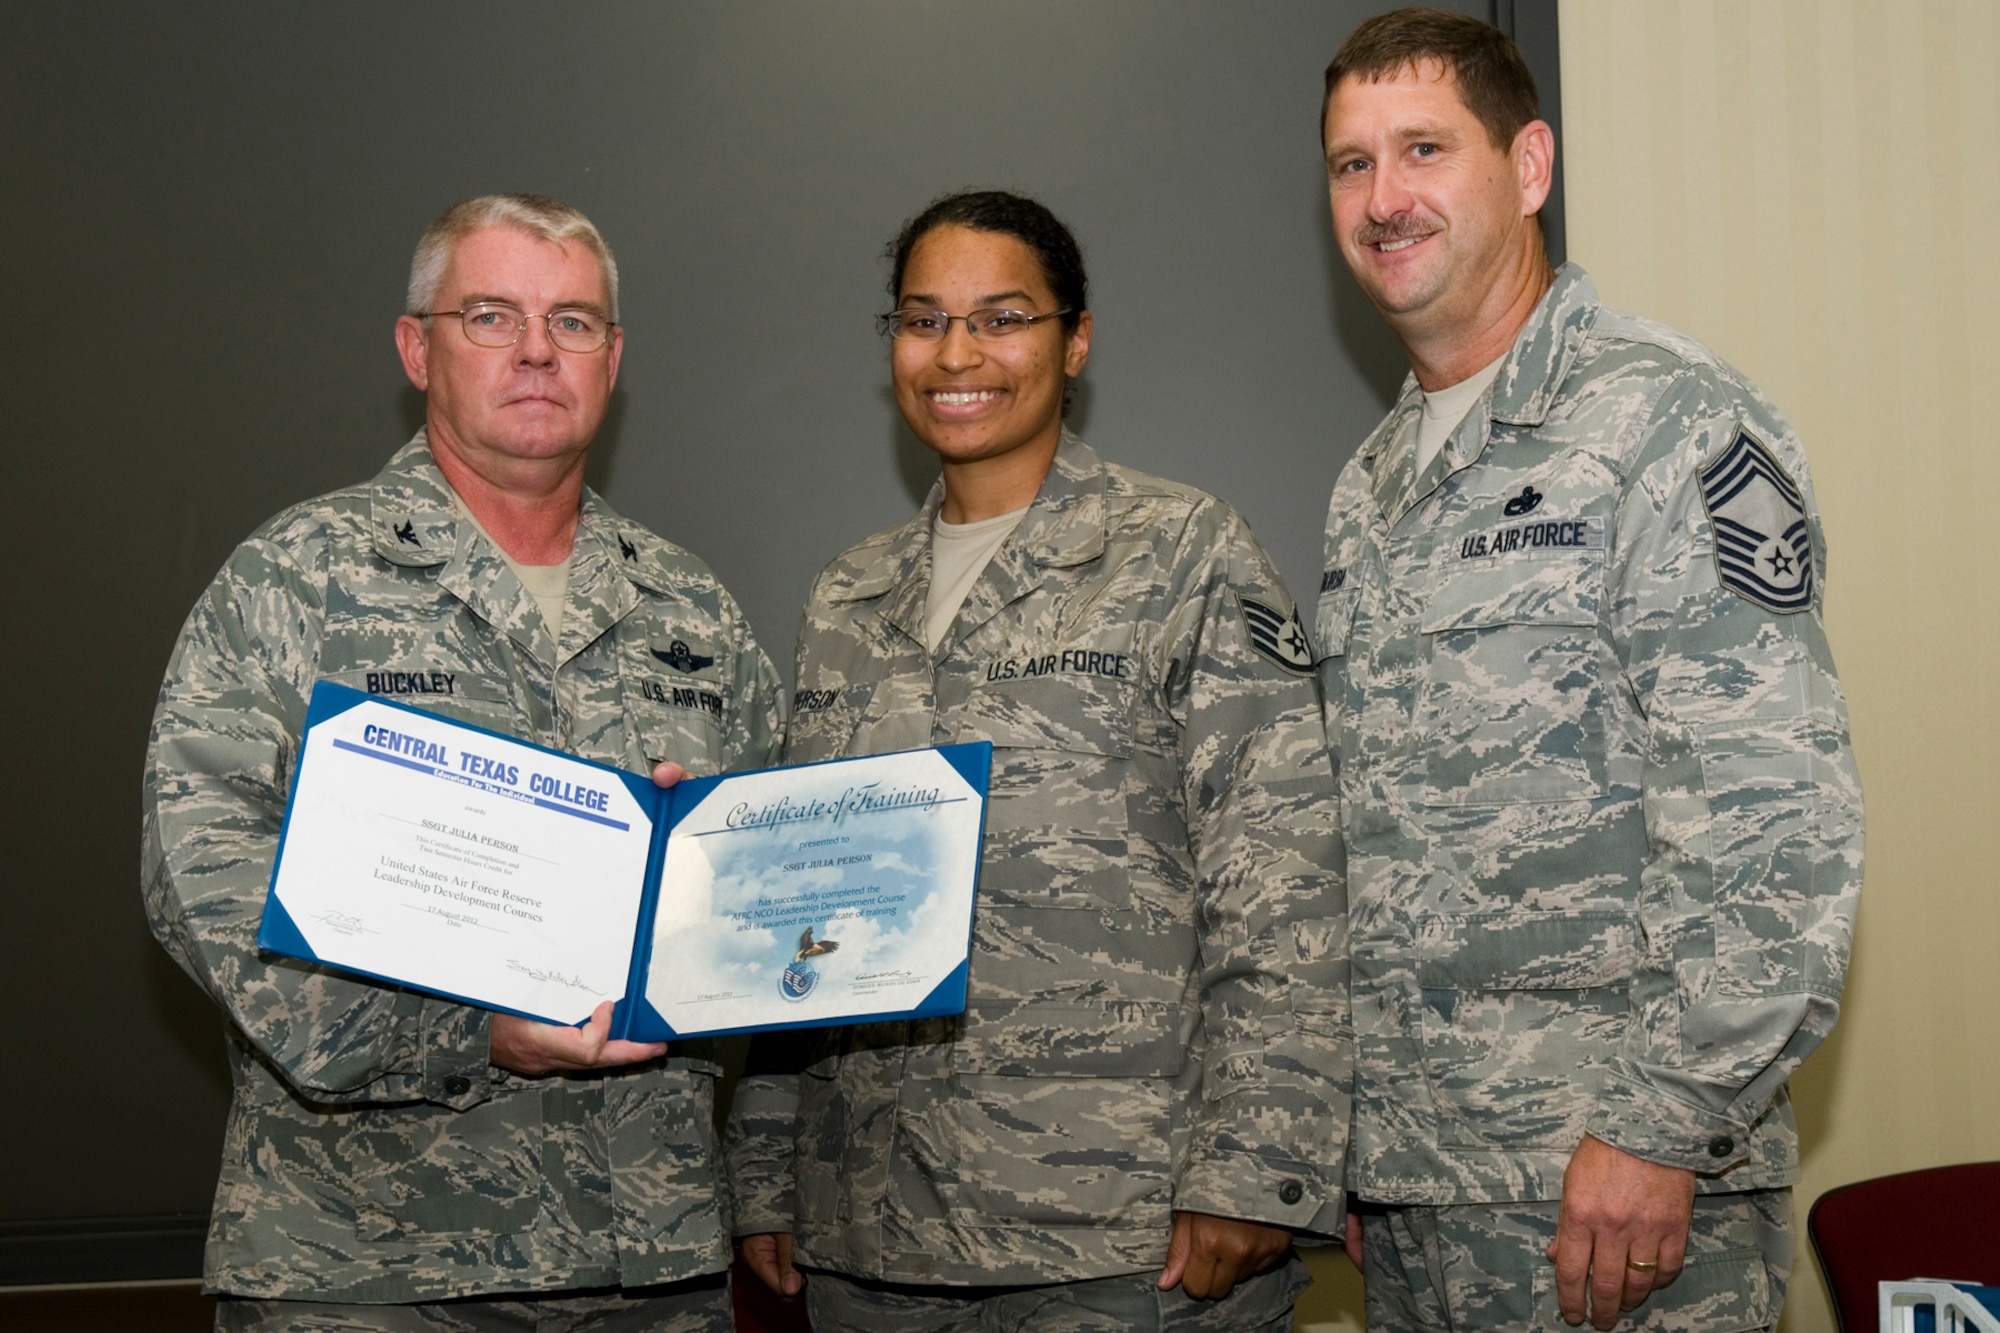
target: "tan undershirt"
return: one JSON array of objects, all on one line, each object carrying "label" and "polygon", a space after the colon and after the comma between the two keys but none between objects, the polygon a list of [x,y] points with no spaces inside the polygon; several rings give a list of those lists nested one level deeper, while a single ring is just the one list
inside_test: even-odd
[{"label": "tan undershirt", "polygon": [[1417,440],[1417,476],[1425,471],[1477,401],[1494,381],[1507,358],[1508,352],[1458,383],[1423,395],[1423,404]]},{"label": "tan undershirt", "polygon": [[525,565],[512,558],[484,527],[454,491],[453,496],[455,507],[494,547],[539,608],[552,640],[559,643],[572,557],[553,565]]},{"label": "tan undershirt", "polygon": [[964,600],[989,562],[1029,509],[1025,508],[970,524],[950,524],[938,516],[933,523],[932,571],[927,600],[925,623],[926,644],[933,652],[942,641]]}]

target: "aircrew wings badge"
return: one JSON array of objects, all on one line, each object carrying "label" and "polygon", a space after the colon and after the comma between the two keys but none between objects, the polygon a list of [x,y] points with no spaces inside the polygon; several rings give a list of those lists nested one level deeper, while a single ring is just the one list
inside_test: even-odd
[{"label": "aircrew wings badge", "polygon": [[1779,615],[1809,609],[1813,598],[1813,557],[1809,525],[1802,493],[1771,452],[1744,427],[1739,426],[1731,444],[1700,470],[1699,487],[1715,536],[1715,559],[1721,585],[1749,601]]},{"label": "aircrew wings badge", "polygon": [[1314,660],[1309,643],[1295,607],[1284,611],[1239,595],[1238,600],[1243,612],[1253,650],[1282,669],[1297,674],[1311,674]]},{"label": "aircrew wings badge", "polygon": [[656,646],[649,646],[649,650],[655,658],[685,674],[707,669],[715,660],[714,656],[694,654],[684,641],[677,639],[672,641],[668,650],[664,651]]}]

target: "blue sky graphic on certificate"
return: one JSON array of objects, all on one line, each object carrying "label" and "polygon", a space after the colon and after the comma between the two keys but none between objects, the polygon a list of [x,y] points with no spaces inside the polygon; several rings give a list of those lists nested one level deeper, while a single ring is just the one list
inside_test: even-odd
[{"label": "blue sky graphic on certificate", "polygon": [[[725,1004],[743,1026],[891,1012],[915,1007],[966,958],[974,886],[981,807],[979,794],[935,751],[920,751],[773,774],[745,774],[722,783],[677,825],[666,850],[646,996],[667,1023],[684,1032],[703,1029],[702,1010]],[[800,781],[808,770],[824,775],[815,782]]]}]

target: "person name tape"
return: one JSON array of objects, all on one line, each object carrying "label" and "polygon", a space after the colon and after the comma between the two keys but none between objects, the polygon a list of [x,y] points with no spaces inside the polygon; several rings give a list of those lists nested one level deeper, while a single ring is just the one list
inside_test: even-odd
[{"label": "person name tape", "polygon": [[1715,536],[1714,557],[1721,586],[1758,606],[1778,614],[1790,614],[1810,608],[1814,596],[1813,559],[1809,521],[1801,490],[1764,444],[1740,425],[1729,445],[1699,471],[1699,488]]},{"label": "person name tape", "polygon": [[832,706],[839,698],[842,692],[839,688],[822,689],[808,688],[800,688],[793,696],[792,710],[795,714],[824,711]]},{"label": "person name tape", "polygon": [[439,670],[419,671],[370,671],[365,673],[364,684],[367,693],[374,695],[439,694],[456,695],[457,673]]},{"label": "person name tape", "polygon": [[1282,669],[1297,674],[1311,674],[1314,660],[1310,644],[1295,607],[1283,610],[1240,595],[1238,601],[1243,613],[1253,650]]}]

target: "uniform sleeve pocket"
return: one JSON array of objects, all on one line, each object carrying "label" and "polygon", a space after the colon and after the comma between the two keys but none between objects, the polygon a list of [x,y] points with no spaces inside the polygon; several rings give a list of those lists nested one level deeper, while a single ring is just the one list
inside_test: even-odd
[{"label": "uniform sleeve pocket", "polygon": [[1798,880],[1811,861],[1792,844],[1817,828],[1808,815],[1817,801],[1810,719],[1801,717],[1701,728],[1698,732],[1702,785],[1707,800],[1718,989],[1749,997],[1804,990],[1838,996],[1849,941],[1823,930],[1824,899]]}]

